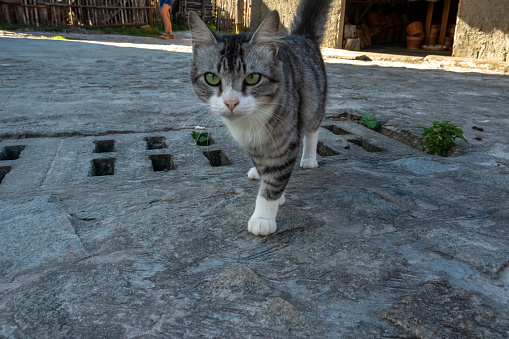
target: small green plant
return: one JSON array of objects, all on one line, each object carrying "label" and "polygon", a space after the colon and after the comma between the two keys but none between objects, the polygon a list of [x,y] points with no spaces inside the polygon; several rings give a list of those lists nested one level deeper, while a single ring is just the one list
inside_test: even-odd
[{"label": "small green plant", "polygon": [[195,131],[192,131],[192,135],[193,137],[196,141],[198,145],[208,145],[208,137],[199,133]]},{"label": "small green plant", "polygon": [[372,116],[368,115],[363,115],[360,121],[359,120],[359,124],[363,125],[371,129],[376,129],[380,127],[380,125],[376,119]]},{"label": "small green plant", "polygon": [[449,151],[455,143],[456,138],[461,139],[468,143],[468,142],[463,136],[463,131],[457,126],[452,125],[449,120],[443,123],[437,121],[433,121],[433,126],[429,127],[423,127],[419,126],[415,127],[422,129],[422,137],[424,137],[424,142],[422,143],[427,149],[429,154],[433,155],[436,154],[440,156],[447,156]]}]

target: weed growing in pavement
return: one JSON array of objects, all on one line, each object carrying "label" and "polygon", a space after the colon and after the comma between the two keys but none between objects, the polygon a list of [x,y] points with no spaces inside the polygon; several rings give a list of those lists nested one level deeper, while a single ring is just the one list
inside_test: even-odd
[{"label": "weed growing in pavement", "polygon": [[456,138],[461,139],[468,143],[468,141],[464,138],[462,130],[457,126],[452,125],[449,120],[442,123],[438,121],[433,121],[433,126],[429,127],[423,127],[419,126],[415,127],[422,129],[422,137],[424,137],[424,142],[422,143],[427,149],[429,154],[433,155],[436,154],[440,156],[447,156],[449,151],[455,144]]},{"label": "weed growing in pavement", "polygon": [[192,131],[192,135],[195,140],[196,140],[197,144],[203,146],[207,146],[208,144],[208,137],[204,135],[199,135],[201,134],[195,131]]},{"label": "weed growing in pavement", "polygon": [[363,115],[360,121],[359,120],[359,124],[363,125],[371,129],[376,129],[380,127],[380,125],[376,119],[373,116],[369,115]]}]

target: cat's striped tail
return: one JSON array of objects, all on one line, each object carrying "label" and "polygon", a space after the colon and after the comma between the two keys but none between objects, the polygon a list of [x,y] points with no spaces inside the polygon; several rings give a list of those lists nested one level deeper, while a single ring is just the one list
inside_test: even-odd
[{"label": "cat's striped tail", "polygon": [[322,41],[329,10],[332,0],[302,0],[297,10],[297,14],[291,27],[291,34],[302,35],[320,44]]}]

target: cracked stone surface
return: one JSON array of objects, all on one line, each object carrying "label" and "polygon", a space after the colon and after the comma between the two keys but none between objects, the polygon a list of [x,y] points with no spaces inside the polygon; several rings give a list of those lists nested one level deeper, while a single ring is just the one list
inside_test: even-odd
[{"label": "cracked stone surface", "polygon": [[[245,152],[236,145],[220,121],[210,116],[194,96],[186,73],[190,59],[188,33],[182,32],[173,43],[146,38],[84,35],[73,41],[0,37],[0,326],[0,338],[381,338],[505,338],[509,336],[509,207],[509,176],[508,119],[509,83],[504,75],[456,72],[330,58],[327,64],[330,96],[320,139],[319,168],[312,170],[295,169],[286,192],[287,203],[279,210],[277,232],[269,237],[255,237],[247,232],[247,222],[252,212],[259,184],[246,178],[251,164]],[[461,142],[451,158],[434,157],[345,118],[371,114],[387,128],[414,143],[419,132],[414,126],[431,125],[432,120],[449,120],[463,129],[469,144]],[[213,145],[198,146],[190,134],[199,125],[215,140]],[[230,160],[214,167],[204,153],[218,151]],[[174,167],[156,171],[153,159],[165,160],[171,155]],[[13,149],[22,149],[18,158],[6,155]],[[114,146],[98,153],[97,144]],[[147,140],[155,140],[160,147],[148,147]],[[93,167],[107,163],[108,169]]]}]

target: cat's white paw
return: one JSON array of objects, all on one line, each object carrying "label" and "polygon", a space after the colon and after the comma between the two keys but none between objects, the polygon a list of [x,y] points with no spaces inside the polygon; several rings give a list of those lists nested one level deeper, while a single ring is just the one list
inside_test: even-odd
[{"label": "cat's white paw", "polygon": [[316,159],[306,158],[308,159],[302,159],[300,163],[300,167],[303,169],[307,169],[316,168],[318,167],[318,163],[317,163]]},{"label": "cat's white paw", "polygon": [[277,228],[277,225],[275,220],[260,219],[251,218],[248,223],[248,231],[254,234],[255,235],[266,236],[275,232]]},{"label": "cat's white paw", "polygon": [[279,206],[283,205],[286,201],[285,195],[284,191],[282,195],[279,199],[278,202]]},{"label": "cat's white paw", "polygon": [[252,167],[248,172],[247,174],[249,179],[254,180],[259,180],[260,178],[258,171],[257,171],[256,167]]}]

